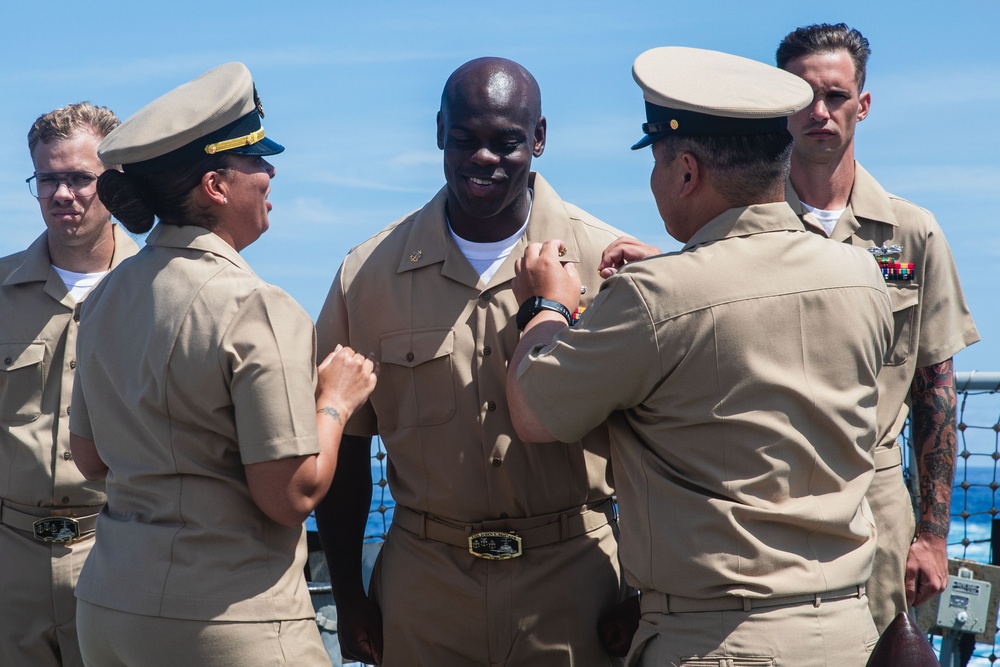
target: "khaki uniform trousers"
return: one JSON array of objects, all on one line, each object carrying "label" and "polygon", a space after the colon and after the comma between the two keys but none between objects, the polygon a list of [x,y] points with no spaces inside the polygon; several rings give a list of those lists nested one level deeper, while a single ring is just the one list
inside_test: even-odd
[{"label": "khaki uniform trousers", "polygon": [[88,667],[127,667],[138,665],[145,667],[220,667],[229,665],[243,667],[329,667],[330,663],[319,634],[315,619],[251,622],[217,622],[176,619],[137,615],[110,609],[78,600],[78,620],[84,664]]},{"label": "khaki uniform trousers", "polygon": [[42,667],[82,667],[76,627],[74,588],[85,561],[94,543],[93,534],[70,544],[51,544],[40,542],[27,532],[0,525],[0,631],[0,665]]},{"label": "khaki uniform trousers", "polygon": [[876,551],[871,578],[867,583],[870,610],[879,633],[883,632],[899,612],[905,612],[907,608],[905,593],[905,572],[906,562],[915,529],[915,518],[909,494],[903,479],[899,445],[883,453],[879,448],[876,453],[876,474],[866,496],[870,504],[877,531]]},{"label": "khaki uniform trousers", "polygon": [[471,556],[466,549],[419,537],[393,523],[372,573],[371,596],[382,608],[384,649],[383,667],[439,666],[468,667],[606,667],[622,663],[608,656],[600,644],[596,631],[599,619],[624,596],[615,550],[618,527],[611,524],[559,543],[528,549],[517,559],[490,561]]},{"label": "khaki uniform trousers", "polygon": [[811,602],[752,610],[664,614],[659,612],[644,613],[626,662],[630,667],[864,667],[879,637],[867,609],[867,600],[862,596],[821,602],[817,605]]}]

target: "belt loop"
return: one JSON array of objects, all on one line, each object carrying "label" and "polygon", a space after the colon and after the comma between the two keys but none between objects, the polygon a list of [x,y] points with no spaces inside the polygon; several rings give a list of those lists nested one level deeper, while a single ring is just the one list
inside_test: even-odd
[{"label": "belt loop", "polygon": [[664,594],[663,599],[664,600],[663,605],[663,613],[669,615],[672,613],[670,609],[670,594]]},{"label": "belt loop", "polygon": [[427,516],[425,512],[420,512],[419,515],[420,522],[419,525],[418,537],[422,540],[427,540],[427,529],[426,531]]},{"label": "belt loop", "polygon": [[568,518],[566,513],[562,513],[559,518],[560,530],[560,537],[559,542],[567,541],[569,533]]},{"label": "belt loop", "polygon": [[866,591],[866,585],[864,584],[859,584],[857,588],[858,590],[857,596],[859,599],[863,597],[865,595]]},{"label": "belt loop", "polygon": [[748,612],[752,610],[752,603],[750,597],[743,597],[743,611]]},{"label": "belt loop", "polygon": [[817,593],[814,597],[814,607],[818,608],[819,607],[821,606],[822,599],[820,594]]}]

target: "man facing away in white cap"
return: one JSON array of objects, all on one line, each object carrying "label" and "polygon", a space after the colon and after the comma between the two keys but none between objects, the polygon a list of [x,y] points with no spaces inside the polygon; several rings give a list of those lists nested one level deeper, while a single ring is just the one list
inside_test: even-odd
[{"label": "man facing away in white cap", "polygon": [[[878,375],[891,329],[890,302],[877,264],[862,250],[828,242],[806,232],[783,198],[791,141],[785,118],[808,104],[812,92],[802,80],[762,63],[700,49],[663,47],[639,55],[632,71],[646,98],[646,135],[634,148],[651,145],[655,161],[650,184],[667,231],[686,246],[668,255],[629,239],[610,245],[601,268],[609,276],[594,302],[572,326],[559,313],[544,309],[530,319],[510,365],[507,391],[518,436],[551,448],[608,419],[622,528],[621,558],[628,583],[640,591],[641,618],[627,661],[633,665],[750,665],[862,667],[878,637],[863,592],[874,552],[875,531],[864,495],[872,478]],[[560,263],[558,240],[529,246],[516,266],[515,295],[524,302],[540,296],[574,309],[580,280],[574,265]]]},{"label": "man facing away in white cap", "polygon": [[[877,523],[878,537],[874,569],[867,586],[872,614],[881,633],[899,612],[924,603],[947,587],[947,541],[956,449],[956,400],[951,356],[980,339],[963,296],[955,264],[941,228],[931,212],[886,192],[854,158],[855,126],[869,115],[871,96],[864,88],[870,46],[865,36],[843,23],[814,25],[796,29],[784,38],[777,51],[777,65],[803,78],[814,90],[813,102],[788,120],[794,140],[787,200],[809,230],[841,242],[868,249],[881,261],[893,307],[894,335],[879,381],[878,441],[874,456],[876,475],[867,496]],[[920,484],[919,522],[914,522],[913,509],[901,472],[902,455],[897,440],[909,413]]]},{"label": "man facing away in white cap", "polygon": [[74,589],[82,567],[94,543],[96,516],[105,501],[104,483],[85,481],[71,457],[68,426],[71,394],[76,366],[76,345],[80,304],[93,286],[124,259],[138,252],[135,243],[116,225],[96,194],[98,176],[108,168],[97,156],[97,144],[120,123],[113,111],[84,101],[38,116],[27,135],[34,170],[27,187],[38,201],[46,230],[25,250],[0,259],[0,539],[0,665],[70,666],[83,664],[77,638]]}]

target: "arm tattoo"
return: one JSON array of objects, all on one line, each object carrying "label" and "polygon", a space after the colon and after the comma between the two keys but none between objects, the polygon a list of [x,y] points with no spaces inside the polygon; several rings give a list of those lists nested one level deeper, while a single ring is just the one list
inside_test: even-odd
[{"label": "arm tattoo", "polygon": [[917,369],[911,388],[913,445],[917,456],[921,497],[918,533],[928,533],[946,540],[950,522],[951,489],[954,479],[957,439],[956,430],[956,396],[953,378],[953,364],[951,359],[939,364]]},{"label": "arm tattoo", "polygon": [[328,415],[334,419],[343,426],[343,422],[339,411],[332,407],[327,406],[320,408],[315,412]]}]

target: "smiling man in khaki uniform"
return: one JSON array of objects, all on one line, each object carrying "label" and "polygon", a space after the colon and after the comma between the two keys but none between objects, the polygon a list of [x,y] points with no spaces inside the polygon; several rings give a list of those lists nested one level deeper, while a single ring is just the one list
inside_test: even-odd
[{"label": "smiling man in khaki uniform", "polygon": [[[854,159],[855,124],[868,116],[872,96],[864,89],[869,43],[859,32],[841,24],[821,24],[798,29],[785,37],[777,51],[777,65],[805,79],[814,88],[814,102],[788,121],[794,140],[787,200],[810,231],[868,250],[880,259],[893,305],[894,329],[892,344],[879,377],[879,440],[874,456],[876,475],[868,495],[879,532],[873,576],[868,582],[869,602],[880,633],[897,614],[927,601],[948,585],[947,544],[956,444],[956,404],[952,356],[980,339],[962,293],[957,271],[944,234],[931,212],[887,193]],[[897,441],[908,413],[911,417],[921,496],[919,524],[915,526],[912,505],[902,477],[901,451]]]},{"label": "smiling man in khaki uniform", "polygon": [[[510,289],[514,260],[529,242],[565,238],[566,259],[587,268],[585,303],[597,292],[599,256],[618,232],[561,199],[541,176],[530,171],[531,159],[543,154],[546,126],[536,81],[523,67],[506,59],[484,58],[465,63],[447,81],[437,124],[437,144],[443,151],[447,185],[425,206],[351,251],[336,278],[316,327],[321,355],[339,343],[374,353],[381,365],[381,379],[367,407],[353,418],[346,431],[359,436],[380,435],[388,453],[388,481],[397,506],[372,582],[373,602],[366,599],[361,580],[360,551],[371,490],[369,437],[345,441],[331,493],[317,511],[317,520],[330,563],[344,655],[389,665],[609,665],[612,661],[597,640],[598,619],[620,600],[623,588],[618,560],[606,429],[598,423],[568,444],[546,449],[527,447],[512,433],[505,392],[506,365],[519,337],[513,318],[518,306]],[[504,536],[476,539],[479,555],[471,554],[469,538],[493,530]],[[505,561],[484,558],[519,554]]]},{"label": "smiling man in khaki uniform", "polygon": [[[877,264],[862,250],[827,242],[805,231],[782,197],[791,141],[785,118],[807,104],[812,92],[802,80],[765,64],[711,51],[668,46],[639,55],[632,71],[646,99],[646,136],[634,148],[652,145],[655,162],[650,183],[668,233],[686,245],[680,252],[657,256],[628,240],[609,250],[605,265],[633,259],[607,281],[576,326],[547,309],[530,319],[510,365],[508,392],[516,431],[541,451],[571,440],[609,418],[622,529],[622,561],[629,583],[640,590],[642,618],[631,648],[629,664],[728,667],[735,665],[862,667],[877,637],[863,593],[874,549],[874,528],[864,495],[871,480],[876,417],[876,378],[891,330],[889,300]],[[518,266],[513,290],[520,300],[539,295],[575,308],[580,273],[559,258],[560,241],[529,246]]]},{"label": "smiling man in khaki uniform", "polygon": [[0,504],[0,665],[44,667],[59,665],[82,665],[77,638],[73,590],[84,562],[93,544],[96,515],[105,501],[104,484],[85,481],[70,454],[68,416],[75,369],[79,306],[91,287],[119,262],[138,251],[134,242],[116,225],[96,194],[96,178],[107,168],[97,156],[97,144],[120,122],[112,111],[86,102],[61,108],[38,117],[27,136],[35,171],[28,183],[40,206],[46,229],[28,249],[0,260]]}]

